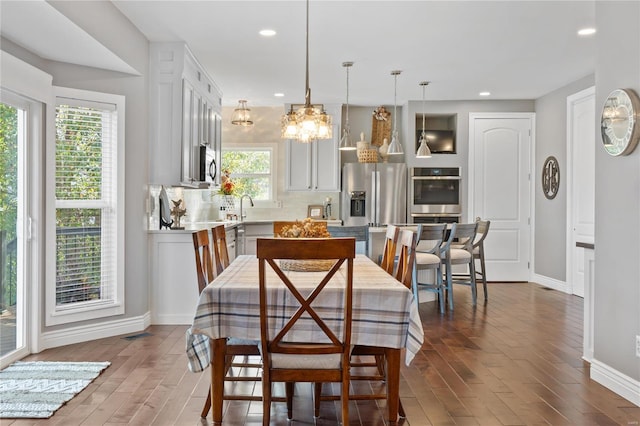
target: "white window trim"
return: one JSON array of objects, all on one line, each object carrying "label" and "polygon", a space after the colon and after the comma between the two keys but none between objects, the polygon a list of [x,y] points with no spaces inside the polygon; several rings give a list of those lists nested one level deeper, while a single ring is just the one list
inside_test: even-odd
[{"label": "white window trim", "polygon": [[277,193],[278,178],[277,171],[278,148],[278,144],[274,143],[251,144],[249,143],[237,143],[235,144],[225,144],[222,149],[222,151],[229,151],[253,149],[259,150],[270,149],[271,151],[271,192],[269,200],[254,200],[254,208],[278,208]]},{"label": "white window trim", "polygon": [[125,96],[53,86],[54,106],[47,113],[47,129],[55,135],[55,121],[57,97],[63,97],[105,103],[115,104],[117,109],[117,167],[116,176],[117,182],[116,211],[116,231],[117,235],[116,250],[117,261],[115,294],[113,301],[104,301],[88,302],[75,306],[56,306],[56,232],[55,213],[56,209],[55,196],[55,141],[46,145],[46,204],[47,208],[45,245],[46,249],[45,283],[46,304],[45,325],[49,326],[114,316],[124,314],[125,299],[124,250],[124,224],[125,212],[124,205],[125,159],[124,155],[125,145]]}]

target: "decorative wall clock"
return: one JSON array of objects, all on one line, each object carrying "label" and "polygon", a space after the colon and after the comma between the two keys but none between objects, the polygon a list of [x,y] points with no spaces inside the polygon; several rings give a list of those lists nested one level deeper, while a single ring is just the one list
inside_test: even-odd
[{"label": "decorative wall clock", "polygon": [[634,150],[640,137],[640,131],[638,122],[640,107],[640,99],[636,93],[630,89],[616,89],[609,94],[604,104],[601,116],[601,132],[604,149],[612,156],[628,155]]},{"label": "decorative wall clock", "polygon": [[547,199],[551,199],[555,198],[559,189],[560,178],[560,174],[559,165],[557,160],[554,156],[549,156],[545,161],[542,171],[542,186],[544,194]]}]

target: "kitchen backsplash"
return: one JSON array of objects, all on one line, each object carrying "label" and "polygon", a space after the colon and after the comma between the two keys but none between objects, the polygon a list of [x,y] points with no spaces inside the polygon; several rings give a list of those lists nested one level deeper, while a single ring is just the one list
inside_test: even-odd
[{"label": "kitchen backsplash", "polygon": [[[302,192],[274,203],[272,207],[251,207],[247,199],[244,200],[244,208],[246,215],[246,220],[293,220],[305,218],[307,214],[308,205],[323,205],[327,197],[331,197],[331,217],[339,219],[339,194],[331,193],[308,193]],[[223,204],[223,200],[217,189],[196,189],[173,186],[164,186],[172,208],[173,206],[172,200],[182,200],[181,207],[186,209],[186,213],[181,219],[181,224],[197,223],[214,221],[219,219],[220,208]],[[159,196],[162,185],[150,185],[148,200],[148,229],[154,230],[159,228]],[[238,197],[234,197],[235,205],[235,214],[239,215],[240,202]]]}]

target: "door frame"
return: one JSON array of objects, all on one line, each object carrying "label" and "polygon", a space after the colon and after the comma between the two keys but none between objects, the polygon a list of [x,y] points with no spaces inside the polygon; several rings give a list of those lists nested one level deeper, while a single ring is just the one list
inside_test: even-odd
[{"label": "door frame", "polygon": [[467,179],[468,186],[467,191],[467,217],[469,222],[475,219],[474,205],[475,181],[470,177],[475,175],[475,142],[474,138],[475,130],[475,119],[529,119],[531,123],[531,130],[529,152],[529,218],[530,223],[529,230],[529,258],[528,281],[532,281],[533,273],[535,269],[535,232],[532,231],[535,229],[535,179],[532,179],[532,173],[535,174],[535,152],[536,116],[535,112],[508,112],[500,113],[470,112],[468,120],[468,173],[469,179]]},{"label": "door frame", "polygon": [[[575,244],[573,232],[573,218],[575,198],[573,192],[574,178],[573,180],[574,166],[573,156],[574,150],[573,143],[573,131],[571,119],[573,115],[572,107],[577,103],[591,96],[595,99],[595,85],[588,88],[567,96],[566,123],[566,145],[567,149],[566,170],[566,181],[567,194],[566,215],[566,279],[566,292],[570,294],[574,294],[574,258]],[[585,284],[584,292],[586,297],[587,288]]]}]

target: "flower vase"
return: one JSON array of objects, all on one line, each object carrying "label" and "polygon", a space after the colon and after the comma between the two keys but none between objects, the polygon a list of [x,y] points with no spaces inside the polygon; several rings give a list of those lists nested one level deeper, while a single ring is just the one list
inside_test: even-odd
[{"label": "flower vase", "polygon": [[229,195],[223,194],[222,197],[221,207],[223,207],[226,212],[226,214],[235,214],[235,198],[233,195]]}]

